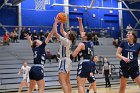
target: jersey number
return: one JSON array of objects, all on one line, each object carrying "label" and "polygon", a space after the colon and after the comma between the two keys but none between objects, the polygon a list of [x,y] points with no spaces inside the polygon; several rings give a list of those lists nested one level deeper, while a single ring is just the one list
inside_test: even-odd
[{"label": "jersey number", "polygon": [[91,48],[88,48],[88,54],[91,54]]},{"label": "jersey number", "polygon": [[128,57],[129,59],[133,59],[133,52],[128,52]]},{"label": "jersey number", "polygon": [[34,54],[34,58],[38,57],[37,56],[37,51],[35,51]]}]

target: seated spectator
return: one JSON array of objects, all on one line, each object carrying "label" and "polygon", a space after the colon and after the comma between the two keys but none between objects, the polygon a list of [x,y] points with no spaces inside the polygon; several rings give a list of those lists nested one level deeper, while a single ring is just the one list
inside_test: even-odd
[{"label": "seated spectator", "polygon": [[25,32],[26,34],[25,27],[22,27],[20,37],[21,40],[25,39],[25,34],[24,36]]},{"label": "seated spectator", "polygon": [[9,45],[9,36],[8,32],[5,32],[4,36],[3,34],[3,45]]},{"label": "seated spectator", "polygon": [[16,30],[13,31],[14,35],[14,42],[18,43],[18,34]]},{"label": "seated spectator", "polygon": [[47,48],[46,51],[46,59],[48,59],[51,64],[51,59],[55,59],[57,63],[58,61],[57,55],[52,55],[51,50],[50,52],[50,48]]},{"label": "seated spectator", "polygon": [[18,35],[17,35],[16,31],[12,31],[10,34],[10,38],[12,43],[18,42],[17,39],[18,39]]},{"label": "seated spectator", "polygon": [[18,37],[19,31],[18,27],[14,27],[16,28],[12,31],[16,32],[16,33]]},{"label": "seated spectator", "polygon": [[31,30],[29,27],[26,32],[28,34],[29,34],[30,37],[32,35]]},{"label": "seated spectator", "polygon": [[37,39],[38,39],[38,35],[35,29],[32,34],[32,39],[33,41]]},{"label": "seated spectator", "polygon": [[40,30],[39,35],[39,39],[42,41],[44,41],[45,37],[44,39],[44,34],[43,30]]},{"label": "seated spectator", "polygon": [[45,34],[45,37],[46,39],[49,34],[49,30],[47,30]]}]

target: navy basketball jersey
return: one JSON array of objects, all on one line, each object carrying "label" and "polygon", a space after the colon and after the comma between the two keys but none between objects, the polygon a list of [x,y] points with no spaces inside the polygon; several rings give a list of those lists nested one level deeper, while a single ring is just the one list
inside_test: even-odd
[{"label": "navy basketball jersey", "polygon": [[127,66],[132,67],[138,66],[138,56],[140,49],[140,44],[138,43],[129,44],[129,43],[125,41],[121,43],[119,47],[123,48],[122,49],[122,56],[126,57],[130,59],[130,61],[131,62],[127,63],[122,60],[120,61],[120,65],[123,66],[129,67]]},{"label": "navy basketball jersey", "polygon": [[79,55],[80,57],[80,59],[90,59],[91,56],[93,56],[93,46],[91,42],[81,42],[84,43],[85,46],[85,50],[80,51]]},{"label": "navy basketball jersey", "polygon": [[95,74],[96,72],[96,65],[94,61],[91,61],[90,64],[91,68],[91,72]]},{"label": "navy basketball jersey", "polygon": [[40,64],[44,65],[45,63],[45,55],[46,57],[45,49],[46,43],[44,41],[40,46],[32,49],[34,54],[34,64]]}]

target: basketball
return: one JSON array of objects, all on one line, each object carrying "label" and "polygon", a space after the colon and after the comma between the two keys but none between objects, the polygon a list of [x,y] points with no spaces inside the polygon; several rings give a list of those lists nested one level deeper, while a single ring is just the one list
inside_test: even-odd
[{"label": "basketball", "polygon": [[57,16],[58,20],[62,23],[65,23],[67,21],[67,17],[65,13],[61,12],[60,13],[59,12]]}]

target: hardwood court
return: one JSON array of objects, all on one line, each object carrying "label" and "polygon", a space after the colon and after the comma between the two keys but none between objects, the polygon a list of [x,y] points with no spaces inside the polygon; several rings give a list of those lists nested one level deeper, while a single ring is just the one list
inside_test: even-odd
[{"label": "hardwood court", "polygon": [[[118,87],[106,88],[100,88],[102,87],[98,88],[97,89],[97,93],[118,93],[119,87],[117,86]],[[140,93],[140,88],[137,86],[128,86],[125,93]],[[61,91],[56,91],[54,92],[45,92],[48,93],[64,93]],[[73,92],[71,93],[78,93],[78,91],[77,90],[73,90]],[[92,89],[89,93],[93,93]]]},{"label": "hardwood court", "polygon": [[[97,93],[118,93],[119,87],[119,85],[114,85],[110,88],[104,88],[102,85],[101,87],[97,86]],[[133,84],[129,84],[126,89],[126,92],[124,93],[140,93],[140,89],[137,85]],[[58,90],[53,90],[55,91],[51,90],[45,90],[45,93],[62,93],[64,92],[60,89]],[[77,89],[75,87],[72,92],[73,93],[78,93]],[[93,93],[92,89],[89,93]],[[35,93],[39,93],[36,91],[32,92]],[[25,93],[27,92],[22,92]]]}]

